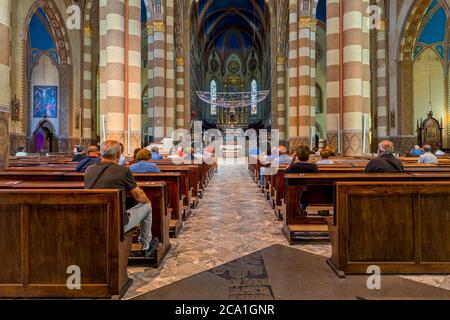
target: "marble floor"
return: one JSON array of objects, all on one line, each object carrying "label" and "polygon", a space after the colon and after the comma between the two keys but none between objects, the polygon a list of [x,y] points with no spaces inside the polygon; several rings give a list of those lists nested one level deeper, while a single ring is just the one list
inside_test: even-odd
[{"label": "marble floor", "polygon": [[[246,165],[232,162],[220,164],[218,172],[208,187],[204,196],[185,224],[178,238],[171,239],[172,249],[160,269],[141,267],[129,267],[130,276],[134,281],[124,298],[129,299],[155,290],[224,264],[252,253],[277,244],[290,246],[281,231],[282,222],[276,221],[273,211],[264,196],[250,177]],[[418,276],[406,278],[450,290],[450,276]],[[291,247],[325,257],[331,256],[331,247],[327,244],[303,244]]]}]

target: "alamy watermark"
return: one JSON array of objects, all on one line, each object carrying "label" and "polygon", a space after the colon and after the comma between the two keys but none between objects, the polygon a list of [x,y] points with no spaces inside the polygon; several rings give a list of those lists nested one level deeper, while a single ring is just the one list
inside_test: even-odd
[{"label": "alamy watermark", "polygon": [[81,290],[81,268],[76,265],[72,265],[67,268],[66,272],[69,276],[66,281],[66,285],[69,290]]},{"label": "alamy watermark", "polygon": [[372,265],[367,268],[367,272],[366,273],[371,275],[368,278],[366,283],[369,290],[381,290],[381,271],[380,267],[375,265]]},{"label": "alamy watermark", "polygon": [[[383,10],[380,6],[376,5],[369,5],[366,12],[368,16],[366,23],[367,28],[370,30],[382,30],[382,23],[383,19],[382,18]],[[82,11],[79,5],[72,5],[67,8],[66,13],[69,15],[66,21],[66,25],[68,30],[81,30],[82,22]]]}]

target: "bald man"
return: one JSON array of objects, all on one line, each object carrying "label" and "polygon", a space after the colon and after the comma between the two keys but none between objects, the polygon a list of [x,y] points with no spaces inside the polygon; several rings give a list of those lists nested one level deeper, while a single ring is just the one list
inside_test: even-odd
[{"label": "bald man", "polygon": [[281,145],[280,145],[278,149],[278,157],[275,158],[275,163],[278,164],[289,164],[292,162],[292,158],[288,156],[287,155],[287,150],[285,146]]},{"label": "bald man", "polygon": [[370,161],[365,169],[365,173],[399,173],[404,171],[403,163],[394,156],[394,147],[392,141],[385,140],[380,143],[378,147],[378,157]]}]

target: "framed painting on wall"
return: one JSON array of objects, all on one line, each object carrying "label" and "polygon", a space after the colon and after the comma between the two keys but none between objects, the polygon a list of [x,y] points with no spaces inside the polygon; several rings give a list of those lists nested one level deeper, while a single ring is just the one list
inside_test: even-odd
[{"label": "framed painting on wall", "polygon": [[33,91],[33,118],[57,118],[57,110],[58,86],[34,86]]}]

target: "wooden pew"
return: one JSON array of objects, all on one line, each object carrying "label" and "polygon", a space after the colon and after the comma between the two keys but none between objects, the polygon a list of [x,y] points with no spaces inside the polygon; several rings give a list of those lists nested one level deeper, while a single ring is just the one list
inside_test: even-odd
[{"label": "wooden pew", "polygon": [[[0,298],[109,298],[123,295],[132,283],[127,274],[127,265],[131,247],[132,233],[123,234],[122,207],[120,192],[115,190],[17,190],[6,189],[0,191],[0,256],[4,257],[0,275]],[[75,266],[81,273],[81,289],[70,290],[67,285],[73,272],[70,268]]]},{"label": "wooden pew", "polygon": [[[289,242],[294,245],[296,239],[295,234],[306,234],[317,235],[317,239],[327,239],[328,230],[326,217],[322,217],[317,215],[310,215],[309,211],[317,211],[321,210],[330,211],[334,211],[334,185],[336,182],[349,181],[410,181],[413,177],[407,173],[395,174],[376,174],[332,173],[328,174],[322,173],[317,174],[285,174],[285,188],[283,214],[284,218],[283,231]],[[308,204],[305,211],[300,205],[300,200]]]},{"label": "wooden pew", "polygon": [[[154,173],[136,174],[134,175],[137,181],[165,181],[169,190],[169,196],[170,206],[172,209],[171,232],[171,236],[176,237],[182,229],[183,212],[182,207],[184,199],[182,195],[182,174],[177,172],[168,172],[164,173]],[[0,180],[38,181],[71,181],[80,182],[84,181],[84,173],[51,171],[38,172],[34,171],[18,171],[0,171]]]},{"label": "wooden pew", "polygon": [[332,247],[332,256],[328,263],[341,277],[347,274],[366,274],[368,267],[372,265],[378,266],[383,274],[450,274],[450,180],[437,182],[394,182],[390,181],[378,182],[337,182],[336,187],[336,212],[335,219],[329,219],[330,225],[330,235]]},{"label": "wooden pew", "polygon": [[[168,172],[164,173],[135,173],[134,176],[137,182],[166,182],[168,190],[169,206],[173,209],[171,213],[170,234],[172,237],[176,237],[181,230],[183,225],[182,216],[183,213],[182,208],[183,201],[182,192],[182,183],[181,179],[182,177],[181,173],[173,172]],[[79,182],[84,181],[84,173],[66,173],[63,179],[67,181],[77,181]]]},{"label": "wooden pew", "polygon": [[[169,240],[171,213],[172,208],[169,208],[168,190],[165,182],[139,182],[138,185],[146,194],[152,204],[152,231],[153,237],[157,237],[160,241],[154,257],[147,258],[137,257],[140,250],[134,245],[130,259],[132,262],[143,263],[156,267],[160,266],[163,260],[171,248],[170,238]],[[80,190],[84,189],[84,182],[63,181],[53,182],[35,182],[22,182],[9,184],[10,188],[19,190],[24,189],[32,190],[39,189],[57,189],[55,190],[68,189]],[[136,205],[130,195],[127,196],[127,209]],[[133,239],[135,244],[138,244],[136,235]],[[0,181],[0,188],[2,188],[2,181]]]}]

